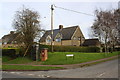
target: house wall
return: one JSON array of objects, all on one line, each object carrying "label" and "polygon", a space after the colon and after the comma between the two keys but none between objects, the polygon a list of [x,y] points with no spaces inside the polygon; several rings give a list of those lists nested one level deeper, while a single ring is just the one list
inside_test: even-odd
[{"label": "house wall", "polygon": [[100,47],[100,43],[99,42],[94,46],[99,47]]},{"label": "house wall", "polygon": [[80,41],[78,40],[61,40],[63,41],[59,42],[54,41],[54,45],[58,45],[71,46],[79,46],[80,45]]},{"label": "house wall", "polygon": [[78,40],[71,40],[71,44],[74,46],[80,46],[80,41]]},{"label": "house wall", "polygon": [[[62,42],[58,42],[54,41],[53,44],[54,45],[59,45],[72,46],[80,46],[80,40],[62,40]],[[47,45],[51,45],[51,43],[41,42],[41,44]]]},{"label": "house wall", "polygon": [[[72,41],[70,40],[61,40],[63,41],[59,42],[54,41],[53,44],[54,45],[67,45],[65,46],[69,45],[72,45]],[[51,45],[51,43],[41,42],[41,44],[47,45]]]},{"label": "house wall", "polygon": [[100,47],[100,43],[97,43],[96,47]]},{"label": "house wall", "polygon": [[51,43],[42,42],[39,44],[47,45],[51,45]]},{"label": "house wall", "polygon": [[[74,34],[73,34],[72,38],[71,42],[72,40],[72,45],[75,46],[80,46],[85,40],[85,39],[79,27],[78,27]],[[76,39],[75,40],[75,38],[76,38]],[[81,38],[83,39],[80,39]]]},{"label": "house wall", "polygon": [[58,42],[54,41],[54,45],[61,45],[61,42]]},{"label": "house wall", "polygon": [[80,41],[78,40],[62,40],[62,42],[58,42],[54,41],[54,45],[58,45],[71,46],[80,46]]},{"label": "house wall", "polygon": [[70,40],[62,40],[62,45],[64,45],[68,46],[72,45],[72,41]]}]

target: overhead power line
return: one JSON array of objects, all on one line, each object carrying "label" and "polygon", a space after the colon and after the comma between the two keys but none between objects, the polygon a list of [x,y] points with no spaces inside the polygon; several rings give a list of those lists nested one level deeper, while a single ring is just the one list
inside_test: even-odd
[{"label": "overhead power line", "polygon": [[90,16],[94,16],[94,15],[81,12],[69,9],[63,8],[64,7],[59,7],[55,5],[54,6],[54,7],[65,10],[74,12],[86,15]]},{"label": "overhead power line", "polygon": [[67,23],[63,20],[64,19],[60,17],[59,13],[55,12],[55,14],[54,14],[58,19],[57,18],[58,21],[64,23],[62,24],[66,24]]}]

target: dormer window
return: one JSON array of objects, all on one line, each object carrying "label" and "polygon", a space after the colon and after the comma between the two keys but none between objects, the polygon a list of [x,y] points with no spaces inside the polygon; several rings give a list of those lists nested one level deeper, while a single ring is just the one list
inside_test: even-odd
[{"label": "dormer window", "polygon": [[60,33],[58,33],[55,38],[56,43],[57,42],[61,42],[62,36]]},{"label": "dormer window", "polygon": [[46,43],[51,43],[51,37],[48,35],[46,39]]}]

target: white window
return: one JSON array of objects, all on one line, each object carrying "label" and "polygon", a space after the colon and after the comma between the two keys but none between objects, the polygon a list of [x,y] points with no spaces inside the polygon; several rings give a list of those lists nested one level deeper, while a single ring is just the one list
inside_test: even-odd
[{"label": "white window", "polygon": [[49,43],[51,42],[51,39],[47,39],[46,42]]},{"label": "white window", "polygon": [[48,35],[46,39],[46,43],[51,43],[51,37]]},{"label": "white window", "polygon": [[57,42],[61,42],[62,36],[62,34],[58,33],[55,38],[56,43]]},{"label": "white window", "polygon": [[5,44],[7,44],[7,42],[2,43]]},{"label": "white window", "polygon": [[76,40],[76,37],[74,37],[74,40]]},{"label": "white window", "polygon": [[54,40],[57,42],[61,42],[61,38],[58,38]]}]

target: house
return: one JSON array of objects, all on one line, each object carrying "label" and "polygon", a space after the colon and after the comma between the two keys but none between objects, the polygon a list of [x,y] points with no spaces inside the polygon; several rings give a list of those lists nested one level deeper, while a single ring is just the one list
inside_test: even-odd
[{"label": "house", "polygon": [[18,46],[17,43],[17,38],[19,34],[19,33],[14,32],[16,31],[11,31],[9,34],[5,35],[1,38],[2,42],[2,47],[14,47]]},{"label": "house", "polygon": [[101,44],[99,40],[97,39],[86,39],[82,45],[85,46],[91,47],[92,46],[100,47],[100,43]]},{"label": "house", "polygon": [[0,39],[0,49],[2,46],[2,39]]},{"label": "house", "polygon": [[11,31],[10,34],[4,35],[2,38],[2,44],[8,44],[15,43],[14,40],[17,35],[17,33],[16,35],[14,31]]},{"label": "house", "polygon": [[[74,46],[79,46],[84,42],[85,38],[79,26],[74,26],[63,28],[63,25],[59,25],[59,29],[54,29],[53,32],[53,45],[59,45]],[[52,40],[51,35],[51,30],[46,31],[45,33],[40,40],[40,43],[43,44],[47,45],[51,45],[51,38]]]}]

